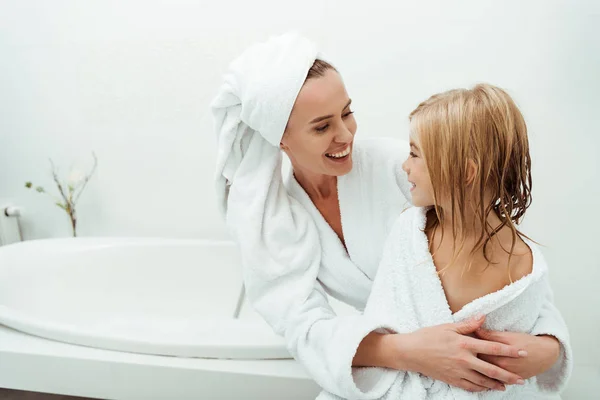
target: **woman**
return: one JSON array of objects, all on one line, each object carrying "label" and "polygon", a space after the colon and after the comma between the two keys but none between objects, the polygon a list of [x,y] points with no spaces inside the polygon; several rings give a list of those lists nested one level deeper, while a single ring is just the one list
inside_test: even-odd
[{"label": "woman", "polygon": [[[555,370],[565,369],[564,350],[552,334],[564,330],[564,323],[549,301],[531,335],[493,332],[482,341],[469,336],[483,324],[483,320],[435,326],[404,334],[379,334],[365,315],[336,316],[327,301],[327,293],[360,310],[364,308],[379,264],[386,236],[406,201],[409,185],[400,164],[408,153],[408,144],[384,139],[355,142],[356,122],[351,110],[351,102],[339,74],[319,57],[314,44],[296,35],[284,35],[251,47],[232,63],[213,105],[219,143],[217,188],[228,228],[240,247],[247,294],[253,306],[278,333],[285,337],[290,352],[326,391],[345,398],[377,398],[384,394],[373,389],[377,382],[355,382],[352,367],[373,366],[416,372],[471,391],[503,388],[503,383],[514,384],[536,374],[540,385],[561,385]],[[282,183],[280,148],[289,158],[293,167],[284,188]],[[489,361],[482,364],[478,356]]]}]

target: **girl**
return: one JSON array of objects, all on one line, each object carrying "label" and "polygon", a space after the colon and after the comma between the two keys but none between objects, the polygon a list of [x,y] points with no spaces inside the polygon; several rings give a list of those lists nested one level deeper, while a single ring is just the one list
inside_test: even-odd
[{"label": "girl", "polygon": [[[453,323],[486,314],[486,329],[532,333],[545,303],[551,295],[546,264],[537,246],[517,228],[531,202],[531,177],[527,130],[523,117],[509,95],[502,89],[482,83],[470,90],[454,90],[433,96],[421,104],[410,114],[411,152],[403,167],[411,186],[412,208],[401,214],[391,231],[364,315],[371,319],[374,327],[385,326],[386,331],[404,334],[408,344],[418,330],[440,324]],[[471,393],[443,382],[412,372],[388,372],[382,377],[377,369],[355,370],[355,379],[364,384],[378,380],[379,390],[389,385],[384,399],[468,399],[472,398],[533,399],[543,395],[535,377],[509,386],[502,391]],[[566,330],[560,336],[561,341],[569,342]],[[572,358],[569,349],[562,357]],[[475,371],[471,381],[478,380]]]}]

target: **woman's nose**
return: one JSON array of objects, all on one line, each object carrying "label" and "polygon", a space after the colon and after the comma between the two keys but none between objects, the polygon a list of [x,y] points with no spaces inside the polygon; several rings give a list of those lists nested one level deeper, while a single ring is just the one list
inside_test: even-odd
[{"label": "woman's nose", "polygon": [[345,125],[346,124],[343,124],[338,132],[336,139],[337,142],[346,143],[350,143],[352,140],[354,135],[353,134]]},{"label": "woman's nose", "polygon": [[407,165],[408,160],[405,160],[402,164],[402,168],[404,172],[408,174],[409,173],[409,169]]}]

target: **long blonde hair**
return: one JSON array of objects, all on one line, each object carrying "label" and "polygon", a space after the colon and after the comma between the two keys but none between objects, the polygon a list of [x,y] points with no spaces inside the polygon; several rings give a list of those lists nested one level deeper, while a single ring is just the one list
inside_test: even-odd
[{"label": "long blonde hair", "polygon": [[[526,237],[516,227],[531,203],[531,164],[526,123],[516,104],[504,90],[488,84],[479,84],[471,89],[458,89],[434,95],[419,105],[409,116],[411,132],[418,134],[422,155],[428,169],[433,188],[434,206],[428,215],[427,232],[435,234],[438,227],[442,227],[442,238],[444,218],[451,218],[452,234],[454,241],[454,255],[448,266],[453,264],[464,247],[465,239],[463,233],[469,231],[465,217],[468,205],[476,217],[476,223],[481,223],[481,234],[471,252],[471,257],[482,249],[486,261],[491,264],[488,252],[489,241],[504,227],[509,227],[512,232],[512,243],[509,252],[509,266],[518,237]],[[443,197],[452,205],[448,215],[444,215],[438,201]],[[487,221],[489,214],[494,212],[502,223],[497,227],[491,227]],[[469,163],[474,164],[476,172],[467,190]],[[485,203],[484,196],[486,192],[491,194],[491,199]]]}]

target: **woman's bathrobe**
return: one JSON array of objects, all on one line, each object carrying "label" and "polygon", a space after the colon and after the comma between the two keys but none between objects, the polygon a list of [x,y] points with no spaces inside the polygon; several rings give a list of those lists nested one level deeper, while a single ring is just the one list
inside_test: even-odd
[{"label": "woman's bathrobe", "polygon": [[[530,241],[525,240],[533,254],[533,268],[531,273],[502,289],[471,301],[456,313],[452,313],[430,252],[427,236],[424,232],[426,221],[426,208],[411,208],[400,215],[392,229],[386,243],[380,265],[364,313],[374,326],[385,326],[388,331],[407,333],[429,326],[457,322],[483,314],[488,315],[484,326],[490,330],[532,333],[551,292],[546,264],[537,246]],[[380,399],[415,399],[536,399],[548,393],[542,393],[536,377],[526,380],[525,385],[509,385],[505,392],[491,391],[471,393],[439,381],[435,381],[418,373],[397,371],[380,380],[381,368],[364,368],[356,370],[355,380],[365,385],[371,382],[377,382],[371,390],[386,392]],[[339,399],[338,396],[322,393],[318,399]]]},{"label": "woman's bathrobe", "polygon": [[[326,391],[348,399],[377,399],[386,393],[385,385],[377,386],[376,380],[388,381],[397,372],[389,370],[379,370],[369,382],[355,381],[353,374],[358,371],[350,366],[361,340],[375,328],[364,315],[337,316],[328,303],[326,293],[362,311],[365,307],[382,255],[385,241],[394,223],[402,211],[408,206],[409,186],[401,165],[408,155],[409,147],[406,141],[383,138],[355,140],[353,152],[353,170],[337,180],[342,227],[346,248],[319,212],[303,189],[290,173],[285,184],[289,195],[300,203],[313,218],[319,235],[321,252],[314,255],[300,254],[296,256],[307,260],[311,257],[321,257],[318,272],[307,265],[306,270],[295,269],[288,271],[283,270],[276,276],[264,275],[258,266],[244,265],[244,278],[249,299],[254,308],[286,341],[290,353],[304,366],[311,377]],[[535,335],[548,334],[557,337],[562,344],[561,357],[554,367],[538,377],[537,383],[542,390],[553,390],[562,388],[571,369],[567,328],[559,313],[552,303],[552,294],[548,293],[543,309],[531,332]],[[288,221],[284,221],[278,234],[285,235]]]}]

